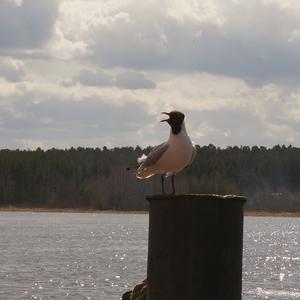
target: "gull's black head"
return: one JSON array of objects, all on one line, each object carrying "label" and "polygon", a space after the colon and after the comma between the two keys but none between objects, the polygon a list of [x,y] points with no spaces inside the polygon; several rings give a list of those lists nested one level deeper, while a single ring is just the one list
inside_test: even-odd
[{"label": "gull's black head", "polygon": [[169,113],[165,112],[161,113],[169,116],[169,118],[167,119],[162,120],[161,122],[166,122],[171,126],[172,132],[175,135],[180,133],[185,116],[184,114],[178,111],[173,111]]}]

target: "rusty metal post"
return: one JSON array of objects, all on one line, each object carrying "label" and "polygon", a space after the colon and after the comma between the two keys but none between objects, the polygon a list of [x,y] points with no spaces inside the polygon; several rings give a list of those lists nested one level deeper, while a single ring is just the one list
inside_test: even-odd
[{"label": "rusty metal post", "polygon": [[147,276],[148,280],[147,300],[240,300],[242,288],[242,262],[243,240],[243,208],[246,198],[239,196],[230,196],[186,194],[182,195],[158,195],[146,196],[149,203],[149,236]]}]

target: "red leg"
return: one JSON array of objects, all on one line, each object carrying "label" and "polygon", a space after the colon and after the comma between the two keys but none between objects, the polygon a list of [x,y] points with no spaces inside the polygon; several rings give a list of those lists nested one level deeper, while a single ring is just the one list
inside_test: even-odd
[{"label": "red leg", "polygon": [[162,194],[165,194],[164,185],[164,176],[162,173],[161,178],[161,184],[162,190]]},{"label": "red leg", "polygon": [[175,185],[174,178],[175,180],[175,175],[172,175],[171,179],[172,183],[172,193],[175,194]]}]

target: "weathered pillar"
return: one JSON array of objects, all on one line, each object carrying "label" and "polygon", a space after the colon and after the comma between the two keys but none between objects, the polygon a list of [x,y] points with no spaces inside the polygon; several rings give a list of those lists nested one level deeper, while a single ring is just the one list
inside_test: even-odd
[{"label": "weathered pillar", "polygon": [[239,196],[230,196],[186,194],[182,195],[160,195],[146,196],[149,203],[149,238],[147,280],[148,278],[147,300],[240,300],[242,287],[242,261],[243,239],[243,208],[246,198]]}]

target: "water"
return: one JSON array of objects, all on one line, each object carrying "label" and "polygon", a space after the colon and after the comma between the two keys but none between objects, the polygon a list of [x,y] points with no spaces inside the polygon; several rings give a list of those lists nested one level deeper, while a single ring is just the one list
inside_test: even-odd
[{"label": "water", "polygon": [[244,246],[243,277],[243,299],[300,299],[300,218],[269,218],[263,217],[258,218],[248,217],[245,221]]},{"label": "water", "polygon": [[[0,300],[23,299],[88,299],[112,300],[119,299],[122,293],[145,278],[146,269],[148,215],[120,214],[64,213],[44,213],[0,212]],[[246,217],[245,222],[245,228],[243,282],[243,300],[256,299],[300,299],[300,218],[262,218]]]}]

